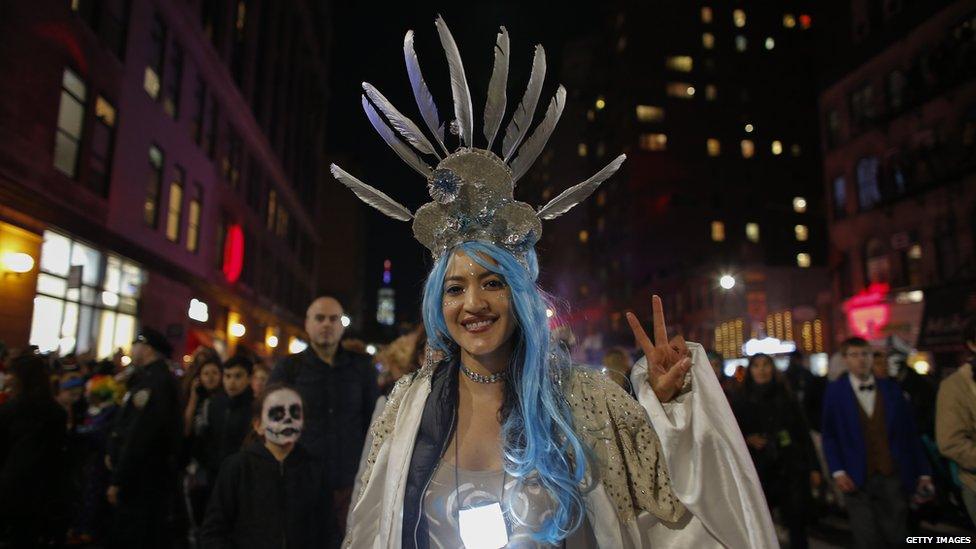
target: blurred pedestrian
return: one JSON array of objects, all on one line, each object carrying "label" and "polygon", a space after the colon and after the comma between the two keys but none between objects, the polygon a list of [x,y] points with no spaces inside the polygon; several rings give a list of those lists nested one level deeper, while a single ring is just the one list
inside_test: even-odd
[{"label": "blurred pedestrian", "polygon": [[332,499],[322,460],[313,457],[297,442],[302,435],[305,418],[301,396],[292,388],[278,384],[270,384],[264,394],[254,402],[251,424],[254,435],[244,449],[228,458],[220,471],[201,532],[201,549],[217,548],[260,549],[275,547],[315,548],[328,547],[337,536],[331,510]]},{"label": "blurred pedestrian", "polygon": [[191,540],[195,540],[198,529],[202,523],[208,498],[215,478],[209,477],[202,463],[207,429],[207,420],[210,403],[214,396],[222,392],[222,372],[219,357],[216,353],[197,353],[184,384],[187,389],[186,405],[184,411],[184,457],[181,462],[186,463],[183,479],[183,493],[189,521],[189,535]]},{"label": "blurred pedestrian", "polygon": [[322,460],[330,482],[339,531],[344,531],[345,520],[352,494],[352,489],[366,435],[379,392],[376,373],[368,355],[355,353],[340,346],[344,330],[342,322],[343,307],[335,298],[324,296],[313,301],[307,309],[305,327],[310,345],[303,352],[287,356],[273,370],[269,383],[282,382],[295,387],[306,404],[306,421],[302,444],[314,458]]},{"label": "blurred pedestrian", "polygon": [[201,437],[203,442],[202,463],[209,479],[215,479],[223,460],[240,450],[245,437],[250,430],[251,408],[254,397],[250,384],[253,364],[248,356],[236,355],[224,364],[222,369],[223,391],[215,394],[211,399],[207,409],[205,426]]},{"label": "blurred pedestrian", "polygon": [[254,369],[251,378],[251,388],[255,398],[259,398],[263,392],[266,386],[272,369],[263,361],[254,364]]},{"label": "blurred pedestrian", "polygon": [[791,393],[799,403],[809,426],[813,430],[819,432],[822,413],[822,404],[826,383],[826,379],[814,375],[807,366],[804,355],[799,351],[795,351],[789,355],[789,363],[784,373],[785,379],[789,386]]},{"label": "blurred pedestrian", "polygon": [[625,348],[617,346],[607,350],[602,359],[602,363],[606,371],[607,376],[613,381],[619,385],[626,391],[636,398],[630,380],[630,372],[633,362],[632,358]]},{"label": "blurred pedestrian", "polygon": [[707,351],[706,354],[710,365],[715,374],[724,393],[729,397],[734,390],[737,383],[734,377],[726,375],[725,370],[724,359],[722,355],[714,351]]},{"label": "blurred pedestrian", "polygon": [[750,357],[744,382],[733,398],[732,407],[756,467],[769,507],[780,511],[782,521],[789,531],[790,549],[802,549],[808,547],[806,529],[808,513],[811,506],[811,489],[820,485],[821,479],[818,460],[810,437],[809,428],[799,404],[777,372],[771,356],[758,354]]},{"label": "blurred pedestrian", "polygon": [[105,464],[108,437],[124,391],[122,387],[109,375],[96,375],[87,382],[85,388],[85,395],[89,405],[84,419],[78,427],[76,436],[83,445],[85,451],[82,464],[82,477],[83,483],[80,501],[74,513],[68,543],[86,545],[103,539],[108,532],[109,520],[109,508],[106,496],[106,491],[109,485],[109,472]]},{"label": "blurred pedestrian", "polygon": [[942,381],[938,391],[936,411],[936,437],[940,452],[958,465],[960,487],[963,500],[971,520],[976,526],[976,370],[973,358],[976,353],[976,316],[972,316],[963,328],[963,337],[969,356],[962,366]]},{"label": "blurred pedestrian", "polygon": [[43,358],[34,354],[25,354],[14,359],[9,363],[6,382],[11,390],[11,399],[0,407],[0,545],[6,542],[12,547],[37,547],[62,542],[66,525],[64,520],[65,510],[61,482],[67,413],[52,398],[47,369]]},{"label": "blurred pedestrian", "polygon": [[848,371],[828,385],[824,400],[822,425],[823,449],[830,470],[839,489],[843,492],[852,531],[858,547],[873,547],[903,544],[906,536],[907,504],[908,495],[913,493],[922,497],[932,497],[934,490],[930,476],[931,471],[915,427],[913,414],[898,385],[890,379],[876,379],[871,371],[873,353],[868,343],[863,338],[853,337],[841,342],[840,351]]},{"label": "blurred pedestrian", "polygon": [[143,328],[131,347],[132,373],[128,376],[127,391],[109,440],[109,464],[111,468],[111,483],[107,491],[107,499],[115,508],[109,546],[123,548],[138,547],[142,548],[169,547],[172,532],[168,525],[175,500],[177,465],[182,432],[177,386],[166,361],[172,353],[172,347],[164,335],[150,328]]}]

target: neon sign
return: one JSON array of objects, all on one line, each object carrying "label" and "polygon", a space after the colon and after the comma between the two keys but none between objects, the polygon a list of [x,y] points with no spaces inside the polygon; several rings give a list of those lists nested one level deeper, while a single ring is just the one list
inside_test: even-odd
[{"label": "neon sign", "polygon": [[872,283],[866,289],[847,300],[844,305],[849,331],[855,335],[867,339],[877,339],[883,337],[882,331],[888,325],[891,315],[891,307],[887,299],[890,287],[887,283]]},{"label": "neon sign", "polygon": [[222,270],[226,281],[232,284],[238,281],[242,272],[244,253],[244,237],[243,232],[239,224],[228,225],[223,252],[223,265]]}]

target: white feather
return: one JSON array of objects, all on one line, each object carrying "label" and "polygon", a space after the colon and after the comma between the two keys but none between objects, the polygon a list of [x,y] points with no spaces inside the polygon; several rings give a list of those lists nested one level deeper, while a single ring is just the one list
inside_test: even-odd
[{"label": "white feather", "polygon": [[518,156],[513,160],[511,167],[513,174],[513,182],[518,181],[528,170],[538,157],[551,135],[562,113],[566,98],[566,90],[561,84],[547,109],[545,117],[529,138],[525,140],[524,144],[520,147]]},{"label": "white feather", "polygon": [[483,131],[487,141],[486,149],[490,150],[499,129],[506,110],[507,96],[507,82],[509,67],[509,38],[506,28],[502,26],[497,36],[494,58],[493,71],[489,84],[484,116],[484,126]]},{"label": "white feather", "polygon": [[430,174],[431,167],[425,162],[409,147],[400,140],[373,107],[364,94],[362,97],[362,105],[366,114],[374,128],[384,140],[396,153],[401,159],[425,178]]},{"label": "white feather", "polygon": [[404,40],[404,56],[408,74],[415,99],[427,127],[434,134],[435,139],[445,155],[449,154],[444,144],[444,128],[439,119],[437,108],[432,95],[423,77],[414,47],[414,32],[410,29],[406,34]]},{"label": "white feather", "polygon": [[503,141],[503,158],[507,162],[524,138],[528,128],[531,124],[541,92],[546,70],[546,60],[544,48],[540,45],[536,45],[530,78],[525,93],[508,126]]},{"label": "white feather", "polygon": [[538,218],[545,220],[551,220],[565,213],[584,200],[594,192],[599,186],[604,181],[614,174],[626,159],[626,155],[622,154],[615,159],[591,178],[568,189],[553,199],[538,210]]},{"label": "white feather", "polygon": [[445,51],[449,67],[455,111],[455,115],[458,125],[461,141],[467,147],[473,146],[473,131],[472,102],[461,58],[455,41],[442,17],[438,16],[435,22],[442,46]]},{"label": "white feather", "polygon": [[410,211],[404,206],[395,201],[382,192],[366,184],[343,170],[335,164],[331,164],[330,171],[335,178],[354,192],[362,201],[378,210],[391,218],[403,221],[409,221],[413,217]]},{"label": "white feather", "polygon": [[362,86],[370,100],[387,118],[391,126],[405,138],[408,143],[422,153],[427,154],[438,155],[433,146],[415,123],[398,111],[386,97],[373,86],[363,81]]}]

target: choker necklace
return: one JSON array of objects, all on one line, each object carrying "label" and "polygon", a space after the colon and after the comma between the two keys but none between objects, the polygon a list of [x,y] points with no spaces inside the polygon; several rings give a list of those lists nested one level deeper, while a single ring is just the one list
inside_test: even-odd
[{"label": "choker necklace", "polygon": [[493,384],[507,379],[508,375],[507,370],[499,372],[486,376],[475,372],[467,368],[463,364],[459,364],[461,370],[463,374],[473,381],[484,384]]}]

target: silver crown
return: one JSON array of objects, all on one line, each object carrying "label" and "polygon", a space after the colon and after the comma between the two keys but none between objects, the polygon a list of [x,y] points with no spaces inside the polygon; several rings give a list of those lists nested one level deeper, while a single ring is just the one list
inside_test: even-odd
[{"label": "silver crown", "polygon": [[[421,71],[413,43],[413,30],[407,32],[404,41],[404,55],[413,93],[426,126],[434,140],[433,144],[418,125],[403,115],[371,84],[363,82],[362,106],[373,127],[404,162],[426,178],[432,202],[425,204],[414,213],[379,190],[364,183],[332,163],[330,173],[365,202],[390,217],[404,221],[413,220],[414,235],[436,258],[457,245],[471,240],[491,243],[504,247],[525,263],[525,254],[539,240],[542,231],[541,220],[549,220],[565,213],[592,194],[600,184],[616,172],[627,156],[620,155],[592,177],[568,189],[538,209],[513,199],[514,186],[538,157],[552,133],[565,105],[566,92],[561,84],[550,102],[543,119],[528,136],[540,95],[546,69],[545,51],[540,44],[536,46],[529,82],[523,97],[506,128],[499,156],[491,150],[505,114],[509,51],[509,36],[502,26],[496,40],[494,63],[484,114],[483,133],[488,145],[483,149],[474,147],[474,128],[471,97],[457,45],[444,20],[438,16],[435,24],[449,64],[455,118],[448,125],[450,133],[458,136],[458,148],[451,153],[445,145],[445,129]],[[439,159],[433,169],[423,157]]]}]

